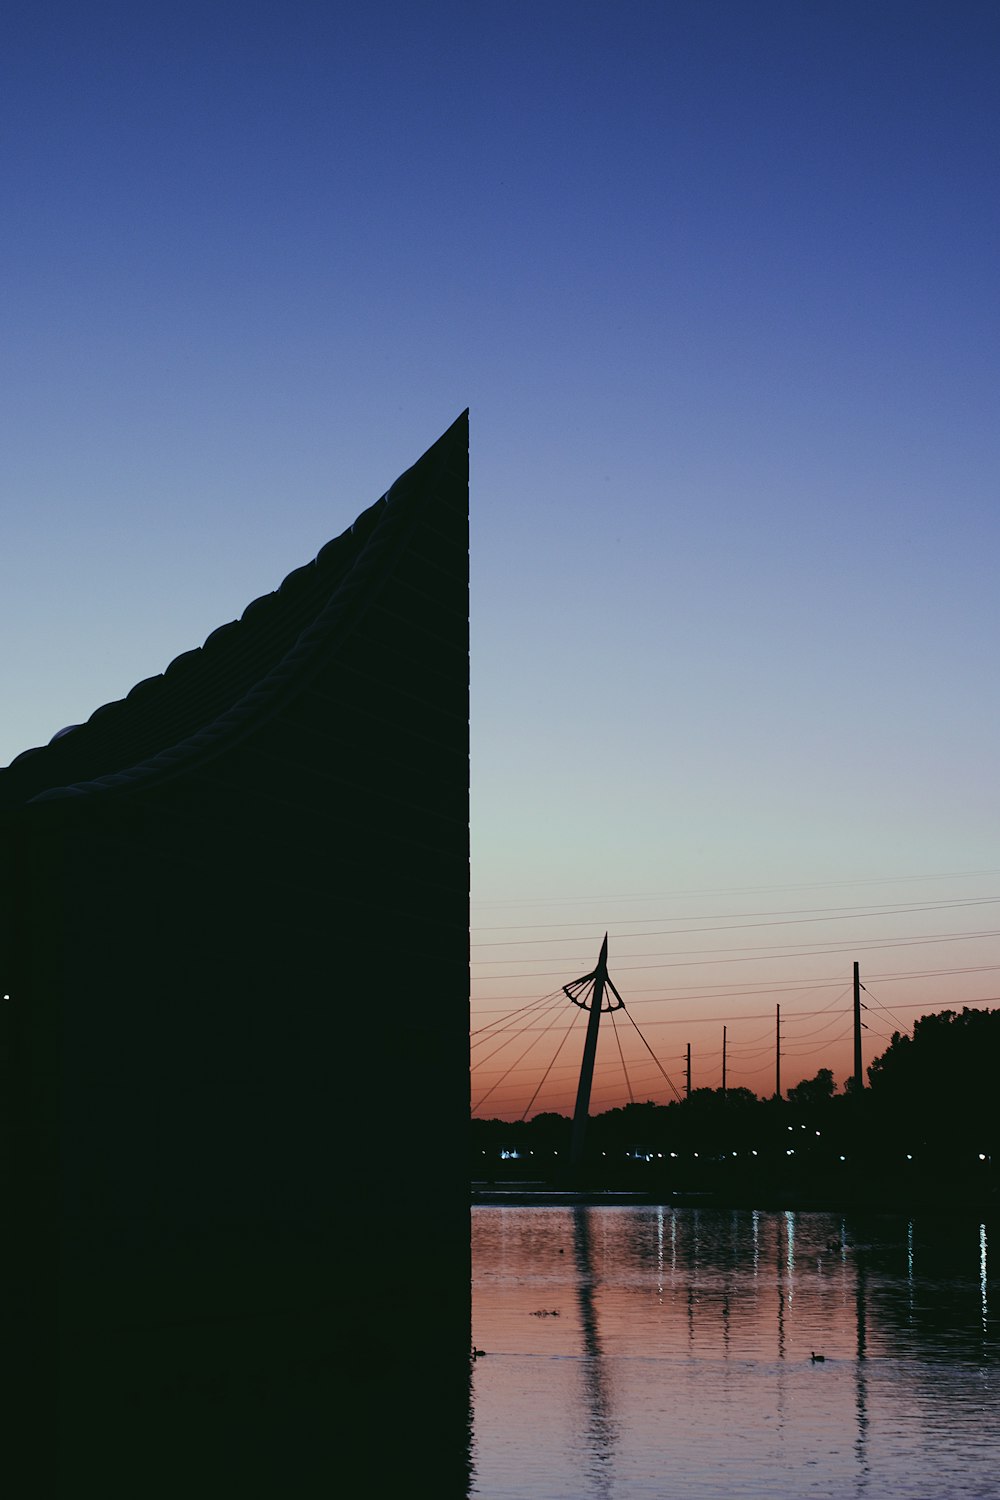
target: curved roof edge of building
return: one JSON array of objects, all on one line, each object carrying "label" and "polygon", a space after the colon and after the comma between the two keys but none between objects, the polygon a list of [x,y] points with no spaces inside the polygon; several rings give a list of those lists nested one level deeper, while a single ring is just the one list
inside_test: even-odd
[{"label": "curved roof edge of building", "polygon": [[275,591],[251,601],[239,619],[213,630],[202,646],[175,657],[162,674],[140,681],[124,698],[99,706],[85,723],[60,732],[47,745],[26,750],[0,772],[0,812],[12,813],[29,805],[128,790],[168,776],[226,746],[264,718],[308,675],[317,656],[346,634],[378,595],[396,555],[407,546],[440,489],[459,486],[468,499],[468,408],[433,445],[339,536],[327,543],[313,560],[289,574]]}]

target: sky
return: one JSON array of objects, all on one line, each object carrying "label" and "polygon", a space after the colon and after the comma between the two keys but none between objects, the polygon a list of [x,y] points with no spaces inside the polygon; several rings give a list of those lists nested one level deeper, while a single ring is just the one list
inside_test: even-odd
[{"label": "sky", "polygon": [[571,1107],[583,1031],[560,986],[593,968],[603,934],[627,1014],[604,1026],[592,1107],[674,1097],[691,1043],[693,1086],[718,1085],[725,1025],[729,1084],[774,1091],[775,1006],[782,1005],[782,1087],[830,1066],[841,1085],[849,1072],[852,962],[866,983],[865,1063],[926,1011],[1000,1001],[997,631],[999,8],[976,0],[616,0],[372,3],[9,0],[0,28],[4,435],[0,456],[0,765],[166,666],[337,535],[468,406],[471,410],[473,1105],[503,1117]]}]

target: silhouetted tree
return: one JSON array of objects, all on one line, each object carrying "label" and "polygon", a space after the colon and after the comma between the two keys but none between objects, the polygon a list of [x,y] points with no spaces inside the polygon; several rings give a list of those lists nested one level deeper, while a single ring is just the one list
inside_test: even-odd
[{"label": "silhouetted tree", "polygon": [[996,1133],[995,1093],[1000,1062],[1000,1011],[965,1008],[959,1013],[948,1009],[916,1020],[912,1037],[896,1032],[888,1048],[868,1069],[872,1098],[884,1120],[896,1122],[924,1134],[993,1138]]},{"label": "silhouetted tree", "polygon": [[741,1086],[727,1088],[725,1102],[729,1109],[745,1109],[759,1103],[758,1097],[751,1089]]},{"label": "silhouetted tree", "polygon": [[533,1146],[555,1150],[568,1150],[570,1140],[571,1122],[570,1118],[554,1112],[541,1112],[530,1119],[527,1134]]},{"label": "silhouetted tree", "polygon": [[666,1108],[651,1101],[629,1103],[625,1106],[607,1111],[597,1116],[594,1122],[594,1139],[604,1145],[652,1143],[661,1139],[665,1128]]},{"label": "silhouetted tree", "polygon": [[830,1100],[835,1093],[837,1088],[831,1068],[821,1068],[813,1078],[801,1081],[798,1085],[789,1089],[788,1097],[789,1103],[809,1107],[822,1104]]}]

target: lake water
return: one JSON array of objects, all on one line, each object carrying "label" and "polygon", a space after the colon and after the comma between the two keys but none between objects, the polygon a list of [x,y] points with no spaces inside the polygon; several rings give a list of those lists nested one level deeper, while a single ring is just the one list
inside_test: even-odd
[{"label": "lake water", "polygon": [[473,1363],[473,1494],[487,1500],[555,1500],[730,1497],[918,1497],[923,1500],[1000,1496],[1000,1289],[990,1271],[1000,1267],[1000,1228],[971,1217],[907,1218],[648,1207],[476,1207],[473,1211],[473,1335],[485,1355]]}]

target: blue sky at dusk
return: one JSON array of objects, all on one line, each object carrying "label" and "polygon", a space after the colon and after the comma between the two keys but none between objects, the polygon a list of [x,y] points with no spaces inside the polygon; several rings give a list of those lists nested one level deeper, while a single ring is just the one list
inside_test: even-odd
[{"label": "blue sky at dusk", "polygon": [[[4,426],[0,463],[0,764],[128,691],[316,555],[469,405],[472,425],[472,790],[474,1031],[592,967],[605,928],[617,988],[673,1077],[691,1040],[701,1083],[716,1083],[722,1024],[729,1026],[731,1080],[767,1092],[775,1003],[787,1011],[786,1085],[826,1064],[847,1075],[850,965],[858,957],[872,989],[866,1062],[919,1013],[1000,994],[998,743],[998,186],[1000,11],[992,2],[675,0],[564,4],[72,3],[12,0],[0,29]],[[474,1074],[484,1113],[520,1114],[562,1035],[566,1014],[540,1006]],[[570,1036],[533,1108],[566,1107],[580,1043]],[[628,1097],[618,1052],[601,1054],[594,1107]],[[625,1051],[635,1097],[661,1097],[659,1075]]]}]

